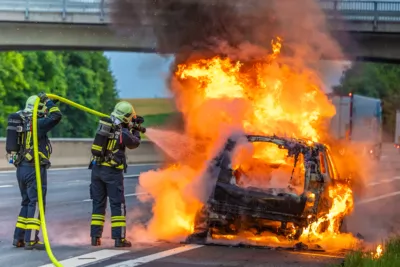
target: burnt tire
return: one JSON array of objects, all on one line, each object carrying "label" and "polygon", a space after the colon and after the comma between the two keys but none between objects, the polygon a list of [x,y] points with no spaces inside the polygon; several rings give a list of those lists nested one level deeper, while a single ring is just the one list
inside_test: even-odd
[{"label": "burnt tire", "polygon": [[200,232],[194,233],[190,235],[186,238],[186,243],[195,244],[205,244],[207,239],[208,233],[208,231],[204,232]]},{"label": "burnt tire", "polygon": [[187,243],[204,244],[206,241],[210,228],[208,218],[209,213],[206,207],[204,207],[196,213],[194,224],[194,232],[187,237],[186,240]]},{"label": "burnt tire", "polygon": [[298,228],[293,236],[293,240],[297,240],[296,241],[300,239],[300,238],[303,233],[303,229],[302,227],[298,227]]}]

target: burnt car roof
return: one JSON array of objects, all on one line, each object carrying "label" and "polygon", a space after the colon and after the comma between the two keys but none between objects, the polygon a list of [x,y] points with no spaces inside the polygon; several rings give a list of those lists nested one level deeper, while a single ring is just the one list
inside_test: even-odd
[{"label": "burnt car roof", "polygon": [[313,140],[284,137],[273,135],[255,135],[247,134],[246,137],[249,142],[267,142],[274,143],[278,145],[280,145],[284,148],[290,149],[296,146],[300,147],[304,149],[326,149],[326,146],[324,144],[312,141]]}]

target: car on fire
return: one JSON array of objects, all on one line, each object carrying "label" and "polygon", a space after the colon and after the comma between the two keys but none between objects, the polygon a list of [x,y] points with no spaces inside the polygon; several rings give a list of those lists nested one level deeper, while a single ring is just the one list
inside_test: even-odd
[{"label": "car on fire", "polygon": [[[232,235],[244,230],[249,230],[256,234],[260,234],[266,231],[274,233],[292,240],[298,240],[302,234],[304,229],[314,222],[328,214],[333,204],[333,200],[328,189],[334,186],[348,186],[349,181],[339,176],[329,148],[324,144],[303,140],[273,136],[241,135],[241,137],[231,136],[209,166],[207,179],[213,180],[211,191],[207,202],[197,214],[195,219],[194,232],[187,237],[187,243],[205,242],[208,237],[215,235]],[[261,180],[261,183],[251,184],[245,187],[241,185],[249,169],[233,162],[234,152],[241,139],[252,144],[264,143],[283,151],[289,161],[283,162],[268,162],[264,160],[254,159],[265,175]],[[285,186],[272,183],[273,175],[278,175],[278,179],[288,181]],[[343,229],[344,214],[339,217],[337,227]],[[322,233],[327,229],[329,223],[320,225],[317,232]]]}]

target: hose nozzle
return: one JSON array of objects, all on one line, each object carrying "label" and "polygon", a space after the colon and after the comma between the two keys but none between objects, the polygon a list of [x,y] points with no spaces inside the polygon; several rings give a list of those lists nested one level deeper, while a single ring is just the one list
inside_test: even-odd
[{"label": "hose nozzle", "polygon": [[146,132],[146,128],[139,125],[136,125],[136,124],[132,126],[133,129],[138,131],[144,134]]}]

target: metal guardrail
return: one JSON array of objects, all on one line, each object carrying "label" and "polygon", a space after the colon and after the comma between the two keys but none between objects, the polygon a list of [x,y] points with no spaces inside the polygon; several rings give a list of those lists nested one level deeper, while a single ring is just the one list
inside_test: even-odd
[{"label": "metal guardrail", "polygon": [[337,19],[357,21],[371,21],[377,24],[379,21],[386,22],[400,22],[400,1],[366,1],[344,0],[319,0],[321,8],[327,15],[329,19]]},{"label": "metal guardrail", "polygon": [[[55,13],[60,14],[61,21],[66,20],[67,15],[76,14],[98,16],[98,23],[107,23],[110,4],[113,0],[0,0],[0,12],[17,13],[25,14],[25,20],[30,22],[30,14],[37,13]],[[318,0],[323,11],[327,13],[328,19],[334,19],[358,21],[370,21],[377,22],[381,21],[392,22],[396,22],[400,21],[400,1],[379,1],[335,0]],[[209,1],[207,0],[197,0],[200,1]],[[245,2],[250,0],[241,0]],[[93,18],[89,21],[93,22]],[[2,20],[0,15],[0,21]]]},{"label": "metal guardrail", "polygon": [[[30,13],[56,13],[60,14],[61,20],[65,20],[68,14],[78,14],[85,15],[98,16],[100,22],[104,21],[108,12],[109,8],[109,1],[105,0],[0,0],[0,11],[12,13],[25,13],[25,20],[30,21]],[[2,19],[0,16],[0,20]]]}]

